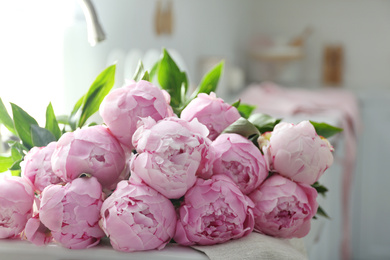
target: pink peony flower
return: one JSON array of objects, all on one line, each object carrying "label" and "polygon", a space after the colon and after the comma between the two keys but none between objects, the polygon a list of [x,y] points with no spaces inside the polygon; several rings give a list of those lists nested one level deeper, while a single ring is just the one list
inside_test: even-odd
[{"label": "pink peony flower", "polygon": [[270,171],[276,172],[295,181],[310,184],[315,183],[321,176],[333,163],[333,157],[329,143],[319,137],[316,132],[312,124],[308,121],[304,121],[296,125],[283,122],[275,126],[269,141],[267,145],[262,147]]},{"label": "pink peony flower", "polygon": [[45,188],[42,193],[42,197],[39,212],[39,218],[44,225],[51,230],[53,238],[64,247],[72,249],[80,249],[89,248],[98,244],[104,233],[99,226],[98,222],[100,217],[100,210],[103,202],[102,187],[95,177],[89,178],[78,178],[68,183],[64,186],[60,185],[51,185]]},{"label": "pink peony flower", "polygon": [[189,188],[193,186],[196,180],[196,174],[202,162],[209,145],[210,141],[207,137],[208,131],[206,127],[195,119],[190,122],[174,117],[170,117],[162,120],[156,123],[150,118],[144,120],[144,125],[139,127],[135,133],[133,139],[134,146],[139,154],[135,156],[131,163],[131,174],[130,181],[133,183],[139,183],[143,182],[156,190],[168,198],[173,199],[179,198],[183,196]]},{"label": "pink peony flower", "polygon": [[317,196],[317,192],[314,188],[307,184],[301,183],[296,183],[282,176],[275,174],[268,179],[257,189],[252,193],[249,196],[255,204],[254,212],[255,218],[255,230],[271,236],[283,238],[300,238],[306,236],[310,230],[310,221],[317,212],[318,204],[316,200]]},{"label": "pink peony flower", "polygon": [[36,245],[39,246],[45,245],[50,243],[53,239],[50,231],[47,227],[42,224],[39,218],[39,215],[36,215],[28,220],[26,224],[24,232],[27,240]]},{"label": "pink peony flower", "polygon": [[239,188],[227,177],[223,175],[214,175],[211,179],[205,180],[199,178],[196,183],[186,194],[184,198],[184,202],[179,209],[179,219],[177,223],[174,240],[181,245],[211,245],[219,243],[223,243],[231,239],[236,239],[247,235],[253,230],[254,224],[254,218],[252,210],[253,206],[253,202],[239,190]]},{"label": "pink peony flower", "polygon": [[124,151],[117,140],[110,133],[104,126],[96,125],[71,132],[65,133],[58,141],[51,160],[54,173],[66,181],[70,181],[79,177],[80,174],[87,173],[97,178],[98,180],[105,189],[114,189],[117,183],[124,178],[123,172],[126,171],[126,156]]},{"label": "pink peony flower", "polygon": [[265,160],[259,149],[248,139],[238,134],[222,134],[214,140],[210,146],[210,153],[213,154],[213,159],[209,162],[212,166],[210,168],[213,174],[223,174],[232,179],[244,194],[249,194],[263,182],[268,175],[268,172]]},{"label": "pink peony flower", "polygon": [[31,217],[33,212],[34,192],[32,185],[28,180],[20,177],[7,177],[0,180],[0,239],[17,237],[23,230],[26,224],[27,220]]},{"label": "pink peony flower", "polygon": [[141,118],[150,116],[157,121],[169,116],[173,116],[172,109],[169,104],[170,100],[170,96],[167,92],[163,92],[160,88],[147,81],[141,80],[126,87],[115,89],[106,96],[100,107],[100,114],[110,130],[124,146],[131,150],[132,148],[132,136],[136,129],[137,123]]},{"label": "pink peony flower", "polygon": [[131,184],[127,181],[121,181],[118,185],[113,194],[104,201],[101,211],[101,216],[100,225],[109,238],[112,245],[115,250],[127,252],[156,249],[162,249],[170,241],[174,234],[176,222],[176,215],[175,210],[171,202],[162,195],[153,189],[145,185],[135,185]]},{"label": "pink peony flower", "polygon": [[62,180],[53,172],[51,162],[51,157],[53,153],[56,146],[56,142],[52,142],[45,147],[33,147],[26,155],[20,165],[21,169],[22,177],[27,178],[31,181],[36,191],[39,193],[47,186],[51,184],[56,184],[61,182]]},{"label": "pink peony flower", "polygon": [[209,95],[202,93],[198,94],[197,98],[193,99],[184,109],[181,114],[180,117],[185,120],[190,121],[195,118],[196,118],[202,123],[207,126],[210,132],[208,137],[213,140],[227,127],[241,117],[236,108],[224,102],[221,98],[217,98],[215,93],[211,92]]}]

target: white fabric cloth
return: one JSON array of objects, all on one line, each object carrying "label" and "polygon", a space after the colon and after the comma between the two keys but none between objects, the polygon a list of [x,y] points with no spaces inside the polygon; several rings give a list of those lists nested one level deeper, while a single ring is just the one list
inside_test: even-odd
[{"label": "white fabric cloth", "polygon": [[232,240],[225,243],[211,246],[192,246],[193,248],[205,253],[211,260],[226,260],[230,259],[251,260],[304,260],[308,259],[304,244],[301,239],[280,239],[253,232],[246,237],[235,240]]}]

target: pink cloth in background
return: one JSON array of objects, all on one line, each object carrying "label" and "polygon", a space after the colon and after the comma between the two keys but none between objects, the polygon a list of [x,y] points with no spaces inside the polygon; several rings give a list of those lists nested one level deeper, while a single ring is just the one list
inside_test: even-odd
[{"label": "pink cloth in background", "polygon": [[264,113],[273,116],[312,115],[338,115],[339,125],[337,125],[345,130],[342,133],[345,139],[345,157],[343,158],[342,203],[342,213],[343,235],[341,249],[341,253],[344,260],[348,260],[351,258],[350,231],[350,194],[352,186],[353,175],[355,167],[357,144],[357,138],[361,125],[358,101],[354,94],[346,90],[330,88],[313,90],[298,88],[285,88],[269,82],[258,85],[252,85],[245,89],[240,96],[241,102],[256,105],[256,112]]}]

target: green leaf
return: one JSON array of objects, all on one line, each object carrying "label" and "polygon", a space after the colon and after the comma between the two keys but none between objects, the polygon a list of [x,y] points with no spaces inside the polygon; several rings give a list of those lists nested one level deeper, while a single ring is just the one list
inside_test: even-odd
[{"label": "green leaf", "polygon": [[17,170],[11,170],[11,175],[14,176],[20,177],[21,175],[21,170],[19,169]]},{"label": "green leaf", "polygon": [[230,105],[236,108],[238,108],[241,102],[241,99],[238,100],[232,104]]},{"label": "green leaf", "polygon": [[145,72],[143,64],[141,60],[138,63],[136,70],[133,76],[134,81],[138,82],[139,81],[141,80],[143,75],[144,75]]},{"label": "green leaf", "polygon": [[9,115],[5,106],[0,97],[0,123],[2,123],[9,131],[15,135],[17,135],[16,131],[14,127],[14,123],[12,119]]},{"label": "green leaf", "polygon": [[[188,79],[187,73],[186,72],[182,72],[183,81],[181,87],[181,89],[182,101],[185,101],[188,89],[189,84]],[[181,102],[183,103],[185,102]]]},{"label": "green leaf", "polygon": [[252,105],[241,103],[239,104],[237,109],[241,116],[247,119],[250,117],[253,111],[253,110],[257,107]]},{"label": "green leaf", "polygon": [[81,110],[80,121],[79,119],[78,126],[80,128],[86,123],[87,119],[99,110],[99,107],[104,98],[109,92],[112,88],[114,86],[115,78],[116,65],[114,64],[105,69],[103,72],[101,72],[92,84],[84,98],[83,103]]},{"label": "green leaf", "polygon": [[14,161],[18,160],[24,157],[24,156],[28,151],[28,150],[24,145],[19,142],[15,141],[11,140],[13,141],[9,141],[8,143],[11,149],[11,155]]},{"label": "green leaf", "polygon": [[50,102],[46,110],[46,123],[45,128],[51,132],[54,136],[57,141],[61,136],[61,131],[58,124],[54,111],[54,110],[51,103]]},{"label": "green leaf", "polygon": [[48,130],[46,128],[42,128],[37,125],[32,125],[31,128],[31,134],[33,145],[34,146],[41,147],[46,146],[50,143],[57,140],[53,134]]},{"label": "green leaf", "polygon": [[141,80],[150,81],[150,77],[148,71],[145,71],[144,75],[143,75]]},{"label": "green leaf", "polygon": [[259,135],[260,133],[258,129],[250,122],[246,119],[242,117],[241,117],[225,129],[222,133],[234,133],[239,134],[247,138],[251,137],[255,135]]},{"label": "green leaf", "polygon": [[205,93],[209,94],[212,92],[216,92],[217,86],[223,71],[224,65],[224,61],[221,61],[208,72],[204,75],[199,85],[192,94],[190,100],[194,99],[199,93]]},{"label": "green leaf", "polygon": [[250,122],[257,127],[258,130],[262,133],[270,131],[272,131],[275,125],[279,123],[281,120],[282,119],[277,119],[265,114],[259,113],[258,113],[251,115],[248,119],[249,123]]},{"label": "green leaf", "polygon": [[317,213],[315,214],[323,217],[324,217],[328,219],[330,219],[330,218],[329,216],[321,206],[318,206]]},{"label": "green leaf", "polygon": [[163,49],[163,56],[159,62],[157,70],[157,75],[158,81],[162,89],[166,90],[170,94],[171,98],[171,105],[173,108],[177,108],[181,106],[181,96],[182,96],[181,92],[182,83],[187,84],[188,81],[185,73],[181,72],[176,64],[169,54],[166,49]]},{"label": "green leaf", "polygon": [[14,162],[14,158],[13,160],[12,156],[7,157],[1,156],[0,157],[0,173],[3,172],[7,171],[13,164]]},{"label": "green leaf", "polygon": [[343,129],[330,125],[326,123],[320,123],[312,121],[309,122],[314,126],[314,127],[318,135],[324,137],[324,138],[328,138],[334,135],[343,131]]},{"label": "green leaf", "polygon": [[99,125],[95,122],[92,122],[88,124],[88,127]]},{"label": "green leaf", "polygon": [[151,82],[154,78],[156,76],[159,64],[159,62],[156,62],[150,70],[150,80]]},{"label": "green leaf", "polygon": [[59,124],[69,125],[69,116],[65,115],[59,115],[61,116],[57,116],[56,119]]},{"label": "green leaf", "polygon": [[22,141],[25,146],[29,149],[33,148],[33,144],[31,134],[31,126],[34,125],[38,125],[37,121],[33,118],[26,112],[15,104],[11,103],[12,111],[13,112],[14,124],[16,130],[19,137]]},{"label": "green leaf", "polygon": [[320,184],[317,182],[316,182],[312,185],[310,185],[314,188],[315,188],[318,193],[319,194],[325,197],[325,196],[328,191],[328,189],[324,186]]},{"label": "green leaf", "polygon": [[83,103],[83,101],[85,97],[85,95],[83,95],[76,103],[68,119],[68,123],[73,131],[77,128],[78,120],[79,122],[80,116],[81,114],[80,109]]},{"label": "green leaf", "polygon": [[11,171],[16,171],[21,169],[20,164],[20,162],[24,161],[21,159],[20,160],[14,161],[10,168],[8,169]]}]

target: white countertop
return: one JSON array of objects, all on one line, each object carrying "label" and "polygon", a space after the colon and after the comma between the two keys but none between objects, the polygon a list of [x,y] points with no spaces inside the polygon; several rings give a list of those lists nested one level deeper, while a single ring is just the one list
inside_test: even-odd
[{"label": "white countertop", "polygon": [[129,253],[114,251],[107,241],[104,241],[99,245],[89,249],[75,250],[68,249],[54,244],[52,244],[45,246],[37,246],[26,241],[14,240],[0,240],[0,259],[3,260],[126,260],[140,259],[155,260],[208,260],[209,258],[203,253],[189,247],[185,247],[174,244],[169,244],[162,250],[153,250],[141,252],[133,252]]}]

